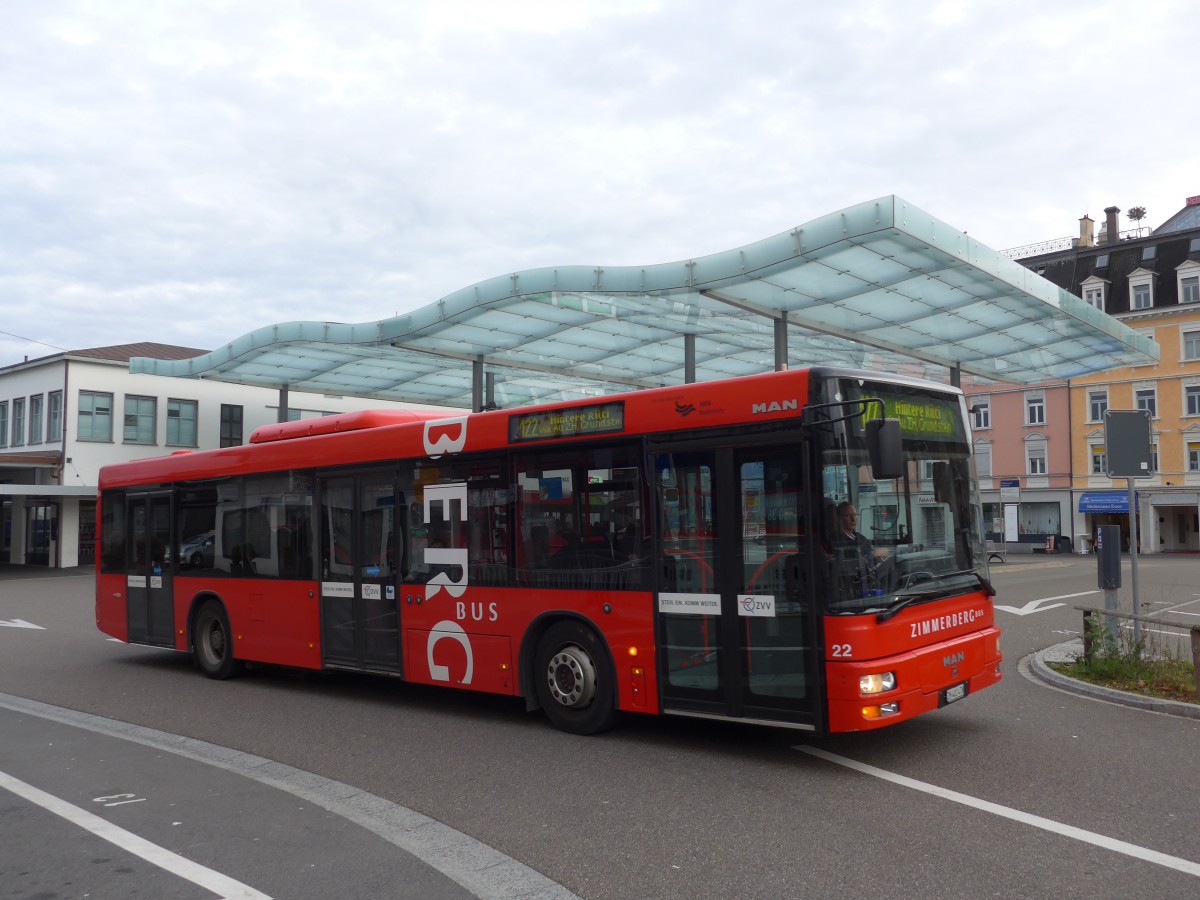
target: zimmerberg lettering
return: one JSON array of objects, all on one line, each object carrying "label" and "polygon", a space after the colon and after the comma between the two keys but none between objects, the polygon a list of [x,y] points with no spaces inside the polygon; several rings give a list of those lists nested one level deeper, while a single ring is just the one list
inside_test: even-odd
[{"label": "zimmerberg lettering", "polygon": [[971,609],[949,615],[932,618],[911,624],[911,637],[915,638],[972,623],[983,617],[984,613],[982,609]]}]

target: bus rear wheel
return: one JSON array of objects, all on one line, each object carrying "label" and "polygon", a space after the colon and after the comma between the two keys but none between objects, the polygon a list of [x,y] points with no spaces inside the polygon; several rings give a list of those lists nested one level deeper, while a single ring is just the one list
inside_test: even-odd
[{"label": "bus rear wheel", "polygon": [[241,674],[245,665],[234,658],[232,636],[227,615],[222,605],[214,600],[208,600],[200,607],[194,620],[192,638],[194,657],[201,671],[210,678],[222,680]]},{"label": "bus rear wheel", "polygon": [[539,702],[554,726],[569,733],[584,735],[596,733],[610,728],[618,718],[615,703],[615,678],[602,641],[594,630],[576,621],[561,621],[550,627],[538,643],[534,672]]}]

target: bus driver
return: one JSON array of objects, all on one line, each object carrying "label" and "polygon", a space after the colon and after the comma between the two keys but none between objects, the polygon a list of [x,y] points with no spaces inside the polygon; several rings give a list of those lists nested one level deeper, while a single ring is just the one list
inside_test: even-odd
[{"label": "bus driver", "polygon": [[889,554],[887,548],[875,548],[870,540],[857,531],[858,512],[852,501],[844,501],[837,506],[837,523],[834,544],[839,562],[844,566],[848,565],[854,570],[853,575],[864,587],[874,578],[876,571]]}]

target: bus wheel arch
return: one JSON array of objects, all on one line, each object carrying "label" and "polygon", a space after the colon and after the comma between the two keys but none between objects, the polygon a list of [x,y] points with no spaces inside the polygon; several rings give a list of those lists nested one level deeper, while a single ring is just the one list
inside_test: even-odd
[{"label": "bus wheel arch", "polygon": [[576,616],[563,615],[541,619],[527,632],[522,649],[523,684],[529,709],[534,698],[555,727],[573,734],[593,734],[610,728],[616,721],[618,714],[615,668],[610,651],[603,637],[587,620]]},{"label": "bus wheel arch", "polygon": [[234,657],[234,637],[224,604],[214,595],[203,595],[196,598],[189,619],[190,642],[194,661],[203,674],[214,679],[223,680],[242,674],[246,668],[244,662]]}]

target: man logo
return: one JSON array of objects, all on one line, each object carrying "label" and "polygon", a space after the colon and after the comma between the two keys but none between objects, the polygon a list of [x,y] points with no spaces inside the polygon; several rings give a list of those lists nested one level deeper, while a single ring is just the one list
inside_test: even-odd
[{"label": "man logo", "polygon": [[788,411],[797,411],[799,405],[797,400],[793,399],[791,400],[777,401],[772,401],[764,403],[752,403],[752,414],[757,415]]}]

